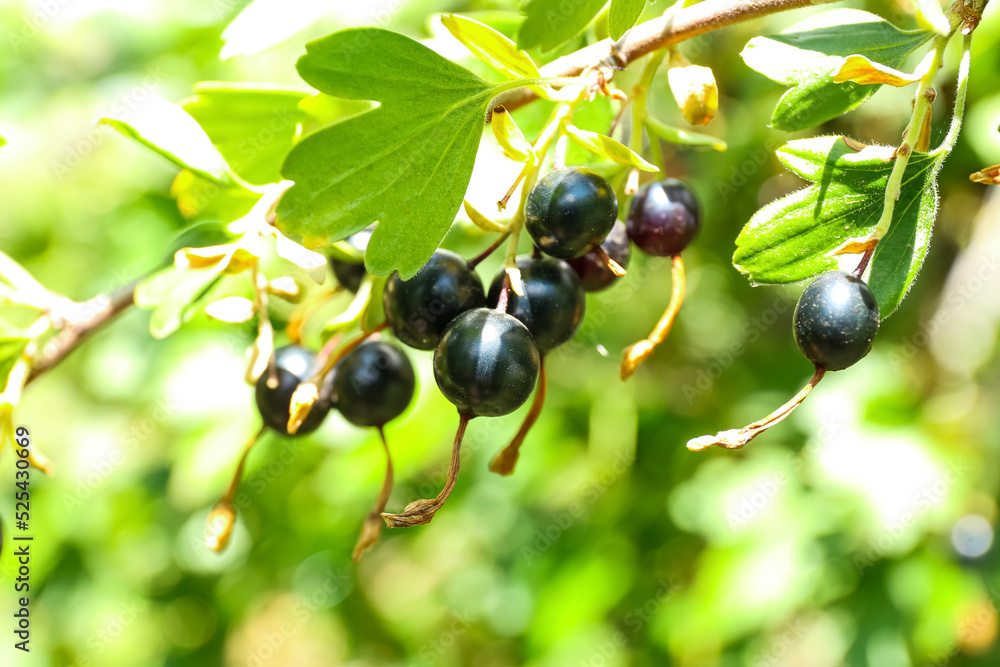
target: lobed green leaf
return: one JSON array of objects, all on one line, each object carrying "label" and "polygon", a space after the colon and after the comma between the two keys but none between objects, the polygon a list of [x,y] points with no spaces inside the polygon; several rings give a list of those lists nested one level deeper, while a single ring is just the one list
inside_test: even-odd
[{"label": "lobed green leaf", "polygon": [[278,225],[284,232],[301,235],[308,246],[315,246],[345,238],[375,221],[379,221],[366,252],[365,262],[370,273],[387,274],[397,269],[405,279],[414,275],[436,249],[447,232],[464,197],[472,171],[490,101],[502,91],[525,84],[519,81],[493,86],[406,36],[379,29],[353,29],[338,32],[307,45],[307,54],[298,61],[298,72],[309,84],[330,95],[353,99],[370,99],[380,102],[380,106],[321,130],[303,139],[289,154],[281,170],[284,177],[296,182],[278,203]]}]

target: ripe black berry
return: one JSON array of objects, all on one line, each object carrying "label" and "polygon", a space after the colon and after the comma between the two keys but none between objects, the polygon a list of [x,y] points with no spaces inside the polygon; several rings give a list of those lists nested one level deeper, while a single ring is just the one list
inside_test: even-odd
[{"label": "ripe black berry", "polygon": [[[289,409],[293,393],[301,382],[308,379],[316,369],[315,356],[309,351],[297,345],[290,345],[275,350],[275,362],[278,384],[273,390],[267,384],[269,373],[266,369],[258,379],[255,388],[256,405],[265,425],[284,435],[288,435]],[[329,410],[328,396],[321,396],[297,431],[296,435],[303,435],[313,432],[319,427]]]},{"label": "ripe black berry", "polygon": [[[524,324],[531,333],[540,352],[549,351],[571,339],[583,319],[586,303],[584,293],[577,276],[565,261],[552,258],[533,258],[527,255],[516,257],[516,263],[521,272],[524,296],[519,296],[509,289],[506,312]],[[505,272],[502,268],[492,281],[488,296],[488,305],[496,307],[504,285]]]},{"label": "ripe black berry", "polygon": [[[359,261],[352,261],[331,256],[330,262],[333,273],[339,284],[352,293],[356,293],[362,281],[367,274],[364,266],[363,259]],[[345,241],[363,254],[366,250],[373,230],[365,229],[349,237]]]},{"label": "ripe black berry", "polygon": [[842,370],[854,364],[868,354],[879,326],[880,316],[875,296],[865,282],[851,274],[839,271],[831,271],[820,276],[805,289],[798,301],[794,317],[794,332],[796,341],[803,355],[819,368],[829,371]]},{"label": "ripe black berry", "polygon": [[330,262],[334,275],[339,284],[352,293],[356,293],[358,290],[362,281],[367,273],[363,263],[356,263],[331,257]]},{"label": "ripe black berry", "polygon": [[537,246],[545,253],[563,259],[579,257],[599,245],[612,229],[618,213],[617,198],[610,184],[598,174],[587,169],[569,168],[551,172],[537,182],[529,194],[525,204],[525,226]]},{"label": "ripe black berry", "polygon": [[[578,258],[566,260],[579,277],[581,285],[586,292],[594,292],[602,290],[609,286],[619,277],[609,267],[607,263],[594,249]],[[628,235],[624,223],[616,221],[611,231],[601,245],[606,254],[623,268],[627,268],[630,259],[631,251]]]},{"label": "ripe black berry", "polygon": [[383,303],[387,320],[393,332],[401,342],[415,348],[425,350],[434,349],[448,324],[460,314],[485,303],[485,296],[482,280],[461,256],[449,251],[438,249],[413,278],[404,282],[396,272],[387,281],[383,296]]},{"label": "ripe black berry", "polygon": [[701,223],[700,206],[694,193],[685,183],[676,179],[664,179],[643,186],[632,200],[627,218],[627,232],[632,241],[645,253],[654,256],[673,256],[684,250],[698,233]]},{"label": "ripe black berry", "polygon": [[448,327],[435,350],[433,363],[435,379],[444,396],[458,408],[461,413],[474,416],[501,416],[516,410],[529,398],[538,376],[540,359],[539,352],[528,329],[514,317],[488,308],[478,308],[462,314]]},{"label": "ripe black berry", "polygon": [[340,361],[335,368],[333,376],[331,402],[349,422],[358,426],[382,426],[404,412],[412,399],[415,387],[415,377],[413,368],[405,353],[396,346],[381,341],[365,343],[351,352]]}]

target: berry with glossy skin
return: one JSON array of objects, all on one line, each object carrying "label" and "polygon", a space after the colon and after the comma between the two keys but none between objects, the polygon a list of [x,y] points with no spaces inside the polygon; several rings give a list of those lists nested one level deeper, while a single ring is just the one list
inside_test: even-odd
[{"label": "berry with glossy skin", "polygon": [[438,249],[416,275],[409,280],[403,281],[396,272],[387,280],[383,295],[383,303],[387,321],[396,337],[405,344],[421,350],[430,350],[435,348],[448,324],[460,314],[485,303],[485,296],[482,280],[461,256],[449,251]]},{"label": "berry with glossy skin", "polygon": [[[275,350],[275,363],[278,381],[278,386],[272,389],[266,385],[269,375],[267,370],[258,378],[255,389],[255,401],[265,425],[282,434],[288,435],[287,426],[292,395],[301,382],[308,379],[315,370],[316,360],[311,352],[297,345],[289,345]],[[330,409],[328,396],[321,395],[298,430],[296,435],[303,435],[315,431],[321,424]]]},{"label": "berry with glossy skin", "polygon": [[[356,293],[362,281],[367,274],[364,265],[363,260],[356,262],[330,256],[330,262],[333,273],[339,284],[352,293]],[[373,230],[365,229],[349,237],[345,241],[363,254],[366,249]]]},{"label": "berry with glossy skin", "polygon": [[397,346],[379,341],[365,343],[344,357],[337,365],[333,373],[331,402],[350,423],[359,426],[382,426],[404,412],[412,399],[415,387],[415,376],[413,368],[406,354]]},{"label": "berry with glossy skin", "polygon": [[628,235],[638,248],[649,255],[666,257],[676,255],[685,249],[696,236],[701,226],[701,213],[699,203],[694,193],[687,184],[676,179],[666,179],[648,184],[642,187],[632,200],[627,218]]},{"label": "berry with glossy skin", "polygon": [[539,352],[528,329],[515,318],[488,308],[478,308],[462,314],[448,327],[435,350],[433,365],[436,382],[443,395],[458,408],[461,413],[472,416],[502,416],[515,410],[527,400],[533,389],[539,372],[540,358]]},{"label": "berry with glossy skin", "polygon": [[551,172],[544,177],[532,188],[525,202],[525,226],[537,246],[544,252],[557,258],[568,259],[579,257],[601,244],[613,227],[618,213],[617,198],[610,184],[600,175],[590,170],[578,168],[568,168]]},{"label": "berry with glossy skin", "polygon": [[[547,257],[539,258],[523,255],[516,258],[516,263],[521,272],[525,296],[519,296],[512,290],[508,290],[506,312],[524,324],[531,333],[540,352],[547,352],[571,339],[583,319],[586,302],[584,293],[577,276],[565,261]],[[488,303],[492,308],[497,305],[504,283],[505,272],[502,268],[493,279],[488,296]]]},{"label": "berry with glossy skin", "polygon": [[[594,292],[602,290],[611,285],[618,277],[598,255],[594,249],[582,256],[566,261],[579,277],[581,285],[586,292]],[[601,245],[606,254],[623,268],[627,268],[631,254],[631,248],[625,224],[617,220],[611,231]]]},{"label": "berry with glossy skin", "polygon": [[880,316],[875,296],[865,282],[851,274],[840,271],[831,271],[820,276],[805,289],[798,301],[794,316],[794,332],[796,341],[803,355],[817,366],[829,371],[842,370],[854,364],[868,354],[879,326]]}]

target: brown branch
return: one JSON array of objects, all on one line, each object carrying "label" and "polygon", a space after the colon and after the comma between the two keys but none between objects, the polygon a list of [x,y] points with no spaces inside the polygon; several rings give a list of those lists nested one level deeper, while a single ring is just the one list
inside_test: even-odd
[{"label": "brown branch", "polygon": [[96,332],[114,320],[125,310],[134,304],[134,291],[138,280],[113,291],[108,295],[102,294],[87,301],[76,304],[75,311],[87,314],[84,318],[67,321],[59,333],[45,344],[37,356],[32,362],[26,385],[43,373],[53,368]]},{"label": "brown branch", "polygon": [[[788,10],[835,2],[839,0],[705,0],[688,8],[639,24],[623,36],[617,44],[609,38],[557,59],[541,68],[541,76],[548,78],[578,77],[586,69],[602,66],[623,68],[651,52],[733,24]],[[529,88],[519,88],[500,95],[494,103],[512,111],[538,98]]]}]

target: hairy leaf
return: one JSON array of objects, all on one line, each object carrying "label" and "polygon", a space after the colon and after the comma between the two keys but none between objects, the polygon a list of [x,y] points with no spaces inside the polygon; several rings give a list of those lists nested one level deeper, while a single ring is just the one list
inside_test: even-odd
[{"label": "hairy leaf", "polygon": [[642,13],[647,0],[612,0],[609,15],[609,29],[610,35],[613,39],[617,40],[627,31],[634,26]]},{"label": "hairy leaf", "polygon": [[931,38],[934,33],[927,31],[903,31],[877,16],[863,11],[851,9],[834,9],[809,18],[776,35],[756,37],[749,42],[741,54],[746,64],[776,82],[791,86],[779,101],[772,115],[772,126],[789,132],[815,126],[856,108],[875,92],[877,84],[865,85],[853,82],[837,83],[832,79],[850,55],[859,55],[892,68],[898,68],[908,56]]},{"label": "hairy leaf", "polygon": [[583,30],[604,6],[607,0],[530,0],[523,8],[526,17],[518,32],[517,44],[520,49],[528,49],[540,46],[543,51],[550,51],[571,39]]},{"label": "hairy leaf", "polygon": [[278,226],[288,233],[301,235],[310,247],[342,239],[378,220],[364,259],[370,272],[383,275],[397,269],[405,279],[415,274],[437,247],[448,230],[467,189],[490,101],[495,96],[524,82],[492,85],[407,37],[381,29],[354,29],[338,32],[307,45],[307,54],[298,61],[299,74],[309,83],[327,94],[354,99],[379,100],[380,106],[312,134],[295,146],[286,160],[281,173],[296,184],[282,198],[278,207]]},{"label": "hairy leaf", "polygon": [[237,84],[213,82],[206,82],[195,85],[196,96],[182,102],[181,106],[196,120],[235,173],[248,182],[261,185],[280,181],[280,164],[291,149],[299,123],[306,119],[306,114],[299,106],[309,93],[265,84]]},{"label": "hairy leaf", "polygon": [[[868,146],[857,152],[840,136],[824,136],[790,142],[777,151],[778,157],[790,170],[812,183],[809,187],[771,203],[756,213],[737,238],[733,264],[755,283],[787,283],[801,281],[839,266],[835,252],[850,241],[861,241],[872,231],[882,213],[886,186],[893,166],[892,147]],[[882,317],[888,317],[905,297],[927,254],[938,203],[936,177],[946,153],[912,153],[904,175],[900,197],[895,206],[890,231],[879,243],[871,261],[869,283],[877,298]]]},{"label": "hairy leaf", "polygon": [[99,123],[108,125],[128,137],[150,148],[178,166],[220,185],[230,185],[232,181],[226,161],[196,121],[181,107],[156,97],[152,97],[137,109],[128,111],[120,117],[100,117]]}]

